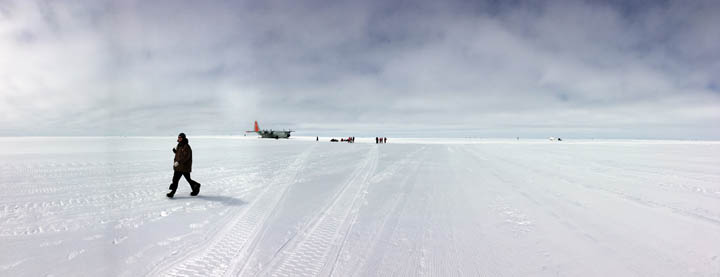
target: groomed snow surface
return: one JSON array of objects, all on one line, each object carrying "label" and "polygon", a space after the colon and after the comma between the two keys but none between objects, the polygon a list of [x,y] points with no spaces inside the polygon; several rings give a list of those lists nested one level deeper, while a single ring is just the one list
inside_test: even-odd
[{"label": "groomed snow surface", "polygon": [[147,275],[208,276],[621,276],[720,276],[720,144],[713,142],[651,141],[572,141],[389,139],[387,144],[376,145],[373,139],[358,139],[356,144],[327,142],[329,138],[295,138],[288,140],[268,140],[246,137],[189,137],[194,156],[192,178],[203,184],[199,197],[189,197],[190,186],[182,179],[175,199],[165,198],[172,174],[174,138],[0,138],[0,276],[138,276]]}]

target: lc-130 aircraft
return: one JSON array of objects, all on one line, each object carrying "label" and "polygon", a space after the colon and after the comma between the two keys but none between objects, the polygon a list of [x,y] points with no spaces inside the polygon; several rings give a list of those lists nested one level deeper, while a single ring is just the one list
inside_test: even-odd
[{"label": "lc-130 aircraft", "polygon": [[257,121],[255,121],[254,124],[254,130],[250,131],[246,131],[246,133],[251,133],[253,132],[258,134],[263,138],[272,138],[276,139],[283,138],[289,138],[291,135],[292,130],[286,131],[285,130],[281,131],[275,131],[271,129],[269,130],[264,129],[262,130],[260,129]]}]

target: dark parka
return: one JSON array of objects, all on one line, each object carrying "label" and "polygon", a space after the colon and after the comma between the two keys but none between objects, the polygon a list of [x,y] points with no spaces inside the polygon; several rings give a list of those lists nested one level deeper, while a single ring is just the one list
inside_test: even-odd
[{"label": "dark parka", "polygon": [[188,143],[187,139],[185,138],[182,143],[179,143],[175,152],[174,162],[178,162],[180,164],[174,168],[175,171],[184,172],[191,172],[192,164],[192,152],[191,148]]}]

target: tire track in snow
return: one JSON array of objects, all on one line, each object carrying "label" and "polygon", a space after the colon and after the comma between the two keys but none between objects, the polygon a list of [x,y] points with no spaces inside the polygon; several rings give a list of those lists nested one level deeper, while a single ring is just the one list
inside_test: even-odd
[{"label": "tire track in snow", "polygon": [[[592,191],[600,192],[612,197],[637,204],[650,209],[663,209],[671,211],[678,215],[712,224],[716,226],[720,225],[720,215],[709,210],[697,206],[689,207],[683,207],[679,204],[673,203],[661,198],[655,200],[646,196],[637,190],[652,191],[659,186],[654,183],[662,183],[661,179],[657,179],[648,172],[645,175],[641,174],[629,174],[635,171],[635,168],[628,169],[624,168],[620,165],[613,166],[605,165],[603,170],[596,170],[585,172],[586,176],[595,176],[599,178],[581,178],[573,174],[569,174],[572,170],[567,169],[569,162],[555,166],[564,170],[551,170],[540,167],[530,167],[520,162],[503,158],[499,156],[495,158],[509,165],[527,168],[531,168],[532,172],[541,176],[547,176],[567,185],[579,187]],[[715,196],[708,194],[706,190],[701,189],[697,191],[698,187],[694,187],[690,192],[717,199]],[[605,186],[602,184],[622,184],[634,186],[629,188],[617,185]],[[625,172],[623,176],[615,172]],[[591,160],[590,163],[600,164]],[[603,180],[601,182],[588,180]],[[569,199],[566,201],[575,202]]]},{"label": "tire track in snow", "polygon": [[[605,272],[611,270],[619,272],[632,272],[636,274],[643,272],[642,265],[649,263],[640,261],[637,257],[663,257],[662,249],[652,247],[637,238],[632,238],[632,233],[639,233],[632,224],[623,226],[626,222],[616,221],[611,224],[597,224],[593,217],[583,218],[589,213],[593,212],[579,200],[571,197],[569,187],[581,191],[593,193],[595,199],[600,199],[604,195],[609,200],[621,200],[610,194],[604,194],[602,189],[579,182],[570,183],[563,180],[565,171],[557,170],[557,166],[550,169],[529,164],[517,159],[509,159],[496,155],[492,155],[495,162],[493,170],[497,175],[507,177],[510,184],[524,184],[510,186],[516,197],[515,201],[528,201],[537,207],[532,210],[527,210],[528,214],[545,228],[553,228],[558,235],[583,243],[580,249],[569,249],[564,252],[553,251],[555,242],[551,240],[534,246],[544,257],[544,264],[538,264],[543,272],[556,272],[562,270],[557,264],[557,258],[561,259],[565,255],[583,255],[583,253],[616,253],[612,262],[606,261],[602,266],[594,263],[583,264],[584,269],[594,273]],[[528,171],[532,179],[523,179],[511,173],[517,172],[517,168],[523,168]],[[647,256],[629,253],[628,251],[647,254]],[[550,184],[552,180],[553,185],[538,186],[534,184]],[[593,216],[604,216],[594,211]],[[669,258],[664,257],[665,262],[672,262]]]},{"label": "tire track in snow", "polygon": [[371,183],[379,183],[383,180],[395,175],[401,173],[403,177],[398,184],[399,190],[396,197],[394,197],[383,211],[378,214],[382,215],[379,219],[380,224],[374,229],[368,240],[362,242],[363,246],[350,250],[353,252],[341,253],[341,255],[361,257],[355,263],[348,261],[344,261],[344,264],[337,262],[336,267],[340,265],[344,267],[344,272],[340,272],[341,275],[354,276],[358,276],[373,275],[368,272],[363,272],[369,264],[380,264],[385,255],[381,252],[377,255],[372,255],[379,250],[380,241],[391,236],[396,230],[400,215],[400,211],[404,208],[408,200],[408,196],[414,187],[418,170],[425,158],[415,158],[421,153],[426,154],[426,147],[422,147],[414,152],[409,154],[405,158],[386,167],[384,171],[380,172],[373,177]]},{"label": "tire track in snow", "polygon": [[[481,222],[475,222],[469,229],[478,234],[479,240],[473,237],[473,245],[479,245],[486,244],[486,248],[479,251],[472,248],[466,248],[464,252],[475,261],[467,263],[473,265],[468,269],[469,273],[473,271],[478,275],[496,276],[505,273],[511,276],[520,275],[527,275],[526,265],[515,267],[516,262],[509,257],[526,255],[509,246],[503,240],[511,237],[515,241],[521,242],[528,239],[535,231],[535,221],[540,219],[527,215],[527,204],[518,206],[519,201],[525,201],[538,206],[536,210],[542,209],[544,202],[528,198],[530,195],[522,187],[523,182],[516,177],[518,171],[505,169],[499,161],[504,161],[499,158],[480,151],[482,148],[467,145],[463,150],[465,154],[464,163],[457,163],[456,168],[464,167],[468,171],[482,169],[483,174],[474,175],[481,181],[482,187],[470,186],[463,186],[464,194],[469,196],[474,195],[482,195],[482,200],[467,198],[466,204],[470,204],[468,208],[473,208],[486,213]],[[541,253],[551,253],[544,245],[537,244],[532,247]],[[487,232],[487,225],[502,231],[502,236],[497,236],[491,232]],[[549,254],[543,254],[543,267],[548,267]],[[456,229],[456,233],[467,230]],[[483,203],[476,206],[471,202]]]},{"label": "tire track in snow", "polygon": [[220,276],[232,271],[233,262],[243,252],[251,253],[253,249],[246,249],[249,244],[257,237],[258,231],[277,206],[287,190],[295,181],[298,174],[303,169],[310,154],[317,146],[313,145],[299,156],[290,166],[273,180],[247,208],[242,211],[222,230],[218,233],[213,241],[208,243],[208,247],[181,258],[173,263],[159,266],[153,271],[148,274],[152,276],[164,274],[175,276]]},{"label": "tire track in snow", "polygon": [[[92,178],[80,179],[74,178],[70,175],[63,175],[59,180],[72,185],[57,182],[53,180],[41,180],[20,190],[12,190],[13,197],[1,201],[0,210],[6,210],[4,223],[16,224],[18,229],[3,228],[0,236],[8,236],[26,234],[28,225],[36,225],[45,226],[49,229],[64,230],[65,228],[53,228],[53,225],[67,226],[72,225],[87,226],[81,223],[97,223],[97,210],[112,207],[113,211],[120,209],[132,211],[136,203],[141,203],[158,195],[158,189],[150,189],[144,184],[157,183],[168,178],[155,172],[146,173],[126,178],[119,176],[108,177],[101,168],[93,168],[89,173],[96,174]],[[39,186],[53,188],[47,191],[32,189]],[[44,199],[38,200],[37,194],[53,195]],[[84,188],[93,188],[88,191]],[[128,183],[132,185],[128,189]],[[54,193],[58,190],[62,193]],[[33,176],[33,180],[38,178]],[[78,170],[86,170],[82,168]]]},{"label": "tire track in snow", "polygon": [[[0,229],[0,237],[28,236],[48,232],[63,232],[74,231],[87,228],[93,228],[110,223],[130,226],[141,225],[146,221],[153,219],[158,209],[166,209],[167,201],[153,201],[158,198],[158,188],[149,189],[145,188],[139,190],[121,191],[115,190],[98,195],[73,193],[76,197],[43,201],[27,202],[16,204],[0,205],[0,224],[5,227]],[[223,183],[227,180],[235,181],[236,177],[231,176],[216,180],[212,177],[204,184],[212,186]],[[233,193],[242,195],[247,191],[256,189],[257,186],[244,186],[238,191]],[[97,214],[97,210],[107,210],[112,209],[112,213]],[[113,215],[122,214],[126,217],[118,219]]]},{"label": "tire track in snow", "polygon": [[[276,253],[265,262],[260,263],[254,255],[251,255],[246,262],[254,261],[256,264],[245,264],[237,275],[242,276],[257,276],[265,268],[265,275],[271,266],[263,266],[263,264],[272,264],[277,263],[285,249],[294,247],[297,243],[295,237],[302,237],[314,223],[313,218],[318,218],[327,208],[330,204],[326,204],[318,213],[307,222],[303,223],[275,252]],[[394,162],[387,166],[382,166],[383,170],[378,169],[369,181],[370,185],[379,183],[394,176],[403,170],[409,170],[412,168],[411,172],[416,172],[420,162],[416,157],[428,147],[423,147],[408,154],[402,159]],[[397,216],[395,212],[381,212],[382,226],[374,228],[373,235],[361,246],[356,242],[346,246],[343,250],[338,252],[339,257],[360,256],[367,257],[372,249],[377,245],[378,235],[384,232],[384,226],[390,216]],[[342,259],[338,259],[334,266],[344,268],[345,272],[339,274],[346,275],[356,275],[355,272],[362,266],[347,260]],[[406,193],[402,193],[401,195],[395,198],[390,206],[396,207],[400,199],[405,199]],[[405,187],[410,176],[414,176],[416,174],[406,175],[400,183],[400,187]],[[342,186],[327,202],[331,203],[336,199],[342,190]],[[362,169],[362,166],[355,168],[349,179]],[[368,193],[372,189],[368,187]],[[323,158],[318,158],[318,160],[323,160]],[[363,205],[367,204],[366,200]],[[359,262],[364,263],[361,259]],[[409,190],[406,188],[403,191]]]},{"label": "tire track in snow", "polygon": [[378,146],[374,144],[362,166],[358,168],[344,185],[341,192],[337,194],[331,203],[316,219],[307,232],[298,235],[300,238],[278,254],[279,259],[269,265],[270,272],[264,272],[259,275],[284,276],[317,276],[323,273],[330,274],[333,268],[327,262],[334,264],[337,259],[337,254],[341,252],[349,231],[355,222],[357,214],[371,177],[377,167],[379,158]]}]

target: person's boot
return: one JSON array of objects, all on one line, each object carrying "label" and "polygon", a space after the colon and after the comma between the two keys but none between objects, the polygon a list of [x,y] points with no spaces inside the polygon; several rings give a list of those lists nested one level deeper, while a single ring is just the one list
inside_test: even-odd
[{"label": "person's boot", "polygon": [[168,193],[165,195],[169,198],[173,198],[175,193],[176,192],[172,191]]},{"label": "person's boot", "polygon": [[197,196],[199,193],[200,188],[201,184],[200,183],[196,183],[196,185],[192,187],[193,191],[192,189],[191,196]]}]

